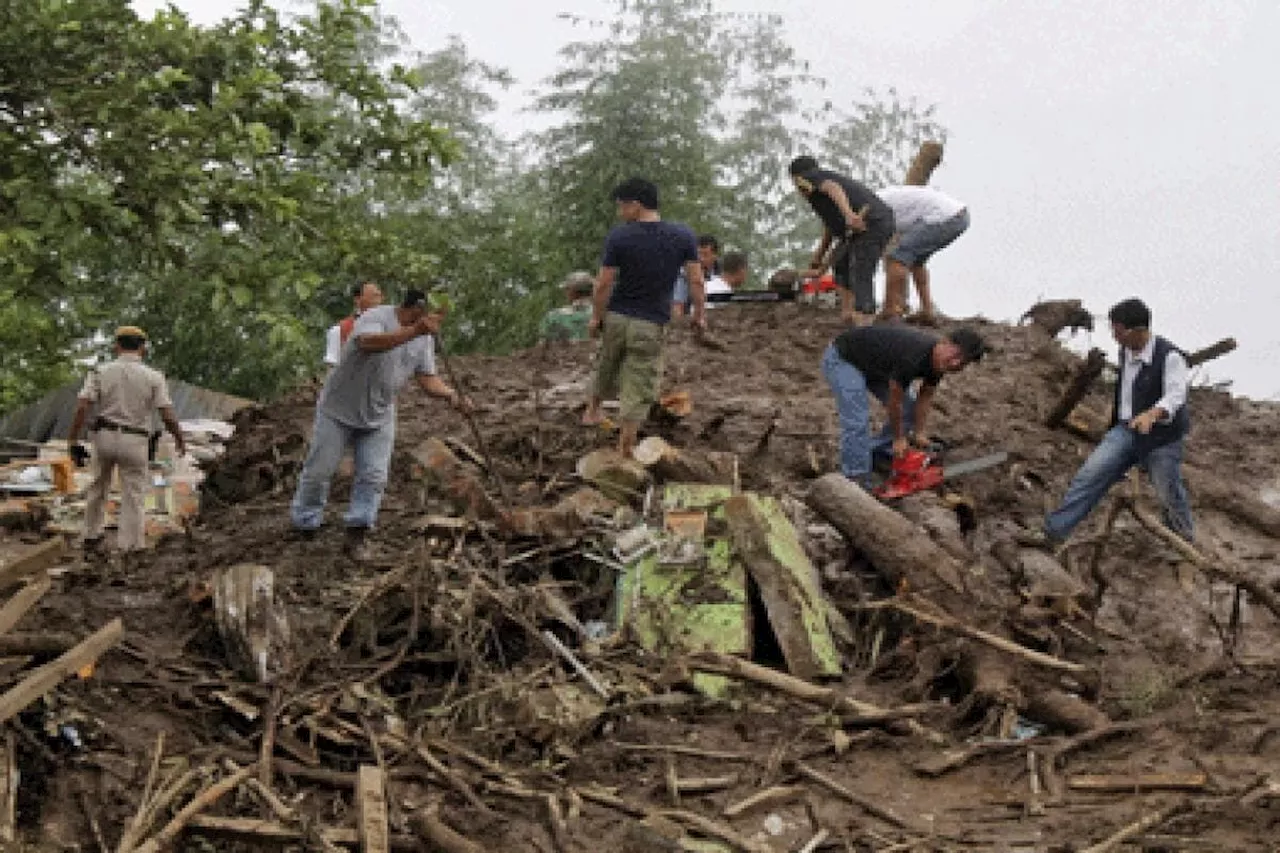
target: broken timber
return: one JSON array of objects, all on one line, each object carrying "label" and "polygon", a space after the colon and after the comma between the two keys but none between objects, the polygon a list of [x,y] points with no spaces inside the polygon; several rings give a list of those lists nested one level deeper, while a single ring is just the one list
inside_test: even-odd
[{"label": "broken timber", "polygon": [[1154,791],[1200,791],[1208,785],[1208,776],[1202,772],[1195,773],[1165,773],[1098,775],[1084,774],[1068,777],[1066,785],[1069,790],[1105,793],[1132,793]]},{"label": "broken timber", "polygon": [[390,832],[389,833],[385,784],[385,775],[378,766],[363,765],[358,770],[356,795],[358,810],[358,831],[362,849],[366,853],[388,853]]},{"label": "broken timber", "polygon": [[773,632],[777,639],[790,672],[800,678],[810,679],[820,676],[838,676],[841,671],[840,661],[827,622],[825,609],[816,573],[794,531],[775,500],[751,495],[732,496],[724,505],[725,518],[729,526],[734,555],[743,561],[747,570],[759,589]]},{"label": "broken timber", "polygon": [[0,696],[0,723],[7,722],[66,678],[76,674],[92,663],[121,640],[124,633],[123,623],[118,617],[88,638],[56,659],[31,672],[25,679]]},{"label": "broken timber", "polygon": [[942,143],[934,141],[925,141],[921,146],[911,164],[904,180],[904,184],[910,186],[927,186],[933,172],[942,161],[944,149]]},{"label": "broken timber", "polygon": [[1234,351],[1238,347],[1235,338],[1226,338],[1210,346],[1190,354],[1186,357],[1187,367],[1193,368],[1199,365]]},{"label": "broken timber", "polygon": [[237,564],[220,573],[214,580],[214,601],[217,626],[233,664],[246,677],[267,684],[289,665],[290,630],[286,613],[274,597],[274,574],[270,568],[254,564]]},{"label": "broken timber", "polygon": [[7,634],[51,587],[51,582],[47,576],[28,584],[13,596],[0,610],[0,635]]},{"label": "broken timber", "polygon": [[1084,363],[1080,365],[1059,401],[1047,417],[1045,423],[1050,428],[1057,428],[1063,425],[1074,408],[1088,393],[1096,379],[1101,375],[1106,363],[1105,356],[1099,348],[1092,348],[1088,354]]}]

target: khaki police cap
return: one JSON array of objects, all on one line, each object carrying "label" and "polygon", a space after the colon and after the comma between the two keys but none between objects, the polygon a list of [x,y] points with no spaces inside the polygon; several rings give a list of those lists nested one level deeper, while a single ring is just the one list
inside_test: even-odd
[{"label": "khaki police cap", "polygon": [[116,329],[115,334],[116,339],[124,337],[133,337],[140,338],[144,340],[147,338],[146,333],[141,328],[134,326],[121,326]]}]

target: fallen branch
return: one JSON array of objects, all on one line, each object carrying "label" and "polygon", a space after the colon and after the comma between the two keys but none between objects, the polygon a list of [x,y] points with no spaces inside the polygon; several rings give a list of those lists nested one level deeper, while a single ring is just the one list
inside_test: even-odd
[{"label": "fallen branch", "polygon": [[433,805],[424,810],[414,813],[410,818],[410,825],[419,836],[445,853],[485,853],[484,848],[452,829],[439,818],[439,805]]},{"label": "fallen branch", "polygon": [[722,842],[743,853],[772,853],[772,848],[766,844],[742,837],[732,829],[714,820],[693,812],[678,810],[665,810],[657,812],[657,816],[681,823],[707,836]]},{"label": "fallen branch", "polygon": [[541,635],[548,647],[570,664],[570,665],[602,699],[608,702],[610,698],[610,693],[596,677],[559,639],[551,630],[544,630]]},{"label": "fallen branch", "polygon": [[0,608],[0,635],[4,634],[11,630],[51,587],[51,580],[46,576],[26,585]]},{"label": "fallen branch", "polygon": [[358,833],[364,853],[386,853],[389,849],[389,835],[385,782],[385,774],[380,766],[363,765],[358,768],[357,781],[357,825]]},{"label": "fallen branch", "polygon": [[1161,723],[1160,719],[1146,719],[1148,720],[1115,723],[1085,732],[1070,738],[1058,741],[1046,749],[1042,757],[1041,768],[1046,788],[1054,800],[1060,800],[1064,791],[1064,786],[1058,772],[1058,764],[1066,755],[1115,737],[1149,729]]},{"label": "fallen branch", "polygon": [[753,756],[742,753],[708,750],[680,745],[646,744],[638,744],[614,741],[613,746],[623,751],[636,752],[659,752],[706,759],[739,762],[751,762],[755,760]]},{"label": "fallen branch", "polygon": [[798,761],[791,764],[792,769],[800,776],[824,788],[847,802],[857,806],[869,814],[897,828],[915,832],[921,832],[888,809],[863,796],[856,794],[829,777],[804,763]]},{"label": "fallen branch", "polygon": [[1193,368],[1199,365],[1234,351],[1237,347],[1237,341],[1233,338],[1226,338],[1208,347],[1203,348],[1187,356],[1186,361],[1188,367]]},{"label": "fallen branch", "polygon": [[0,566],[0,589],[5,588],[32,575],[58,564],[62,559],[67,549],[66,540],[61,535],[41,543],[27,550]]},{"label": "fallen branch", "polygon": [[919,621],[978,640],[999,650],[1016,656],[1042,667],[1073,674],[1087,673],[1090,669],[1085,665],[1060,659],[1025,647],[1006,638],[995,635],[949,617],[927,613],[896,599],[892,599],[863,605],[861,609],[891,609],[909,616]]},{"label": "fallen branch", "polygon": [[1243,589],[1280,619],[1280,597],[1258,578],[1236,568],[1214,562],[1197,548],[1167,528],[1150,512],[1134,503],[1129,503],[1129,510],[1142,526],[1174,548],[1210,578],[1231,583]]},{"label": "fallen branch", "polygon": [[157,834],[137,848],[137,853],[158,853],[176,840],[191,819],[211,806],[254,774],[258,768],[255,762],[235,773],[210,786],[192,800]]},{"label": "fallen branch", "polygon": [[1157,791],[1198,791],[1204,789],[1208,783],[1208,776],[1203,773],[1152,773],[1148,774],[1084,774],[1071,776],[1067,780],[1068,790],[1108,793],[1135,793]]},{"label": "fallen branch", "polygon": [[771,807],[777,804],[788,802],[803,798],[806,792],[805,788],[801,786],[774,786],[752,795],[725,808],[722,813],[725,818],[734,818],[753,810],[763,807]]},{"label": "fallen branch", "polygon": [[1124,827],[1099,843],[1083,849],[1080,853],[1106,853],[1129,839],[1146,832],[1167,821],[1190,807],[1189,801],[1183,800],[1158,811],[1151,813]]}]

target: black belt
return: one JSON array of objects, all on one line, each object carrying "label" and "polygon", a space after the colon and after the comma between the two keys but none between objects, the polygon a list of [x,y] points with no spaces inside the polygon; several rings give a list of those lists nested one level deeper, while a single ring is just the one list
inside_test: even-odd
[{"label": "black belt", "polygon": [[149,430],[118,424],[103,418],[99,417],[93,422],[91,430],[96,431],[100,431],[104,430],[145,437],[150,437]]}]

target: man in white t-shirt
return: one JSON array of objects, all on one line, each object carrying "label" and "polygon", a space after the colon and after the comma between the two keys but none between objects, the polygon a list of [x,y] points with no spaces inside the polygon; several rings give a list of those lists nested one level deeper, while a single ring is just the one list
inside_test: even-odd
[{"label": "man in white t-shirt", "polygon": [[907,284],[908,274],[913,279],[920,302],[920,312],[912,319],[931,324],[935,321],[935,310],[931,294],[929,273],[926,264],[933,254],[949,245],[969,227],[970,219],[966,206],[961,202],[937,190],[924,186],[893,186],[878,191],[877,195],[893,209],[898,238],[885,255],[886,279],[886,296],[883,314],[887,316],[900,316],[906,312],[908,300]]},{"label": "man in white t-shirt", "polygon": [[369,280],[355,285],[352,291],[353,313],[327,330],[324,363],[331,370],[340,362],[343,347],[351,334],[357,319],[366,311],[382,304],[383,295],[377,284]]},{"label": "man in white t-shirt", "polygon": [[742,286],[746,282],[748,270],[747,256],[744,252],[726,252],[721,261],[721,274],[710,278],[705,285],[706,295],[711,298],[714,294],[731,294]]}]

